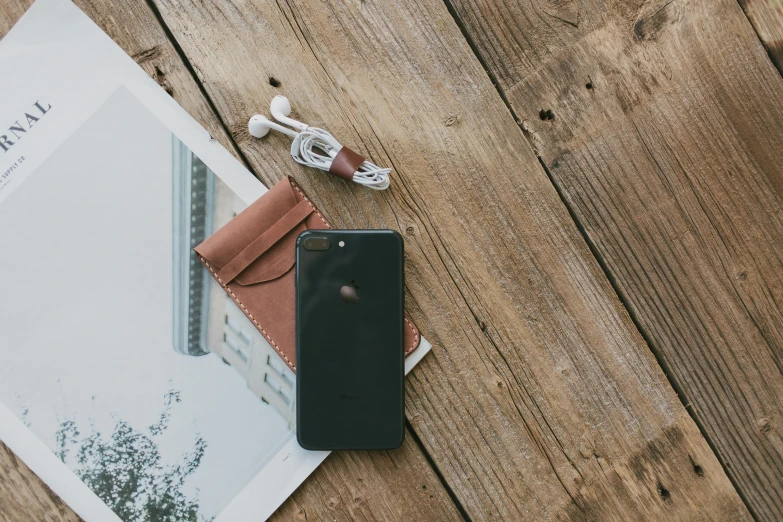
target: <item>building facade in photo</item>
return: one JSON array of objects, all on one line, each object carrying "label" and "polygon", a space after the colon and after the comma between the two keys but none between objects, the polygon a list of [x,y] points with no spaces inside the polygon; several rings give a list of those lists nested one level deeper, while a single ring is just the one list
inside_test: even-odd
[{"label": "building facade in photo", "polygon": [[246,207],[244,202],[209,170],[203,162],[174,137],[173,154],[173,216],[174,272],[173,341],[175,350],[189,356],[201,356],[211,353],[219,357],[243,376],[252,392],[286,419],[290,429],[294,430],[295,416],[295,387],[294,374],[240,309],[203,267],[192,249],[229,221]]}]

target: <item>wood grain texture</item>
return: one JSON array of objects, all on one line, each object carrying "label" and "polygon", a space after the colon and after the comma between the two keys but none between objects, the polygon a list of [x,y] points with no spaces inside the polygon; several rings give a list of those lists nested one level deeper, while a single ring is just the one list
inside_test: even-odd
[{"label": "wood grain texture", "polygon": [[50,488],[45,484],[0,441],[0,522],[16,522],[29,520],[39,522],[81,522],[80,518],[52,492]]},{"label": "wood grain texture", "polygon": [[113,2],[106,0],[76,0],[75,3],[90,17],[169,94],[182,106],[223,146],[241,160],[240,156],[218,118],[203,95],[198,84],[187,69],[150,8],[143,0],[125,0],[121,2]]},{"label": "wood grain texture", "polygon": [[[402,521],[417,520],[440,521],[458,521],[462,517],[416,442],[409,436],[400,449],[376,454],[364,452],[348,453],[328,457],[313,478],[309,479],[282,509],[282,520],[315,513],[316,517],[308,520],[347,519]],[[131,0],[119,2],[112,0],[77,0],[77,4],[220,142],[237,156],[237,151],[157,20],[147,4]],[[7,513],[8,521],[69,521],[78,519],[30,470],[25,468],[10,451],[0,451],[0,522]],[[4,21],[0,37],[11,27],[8,21],[18,19],[29,4],[28,0],[0,2],[0,20]]]},{"label": "wood grain texture", "polygon": [[750,22],[767,51],[771,59],[779,71],[783,74],[783,0],[738,0]]},{"label": "wood grain texture", "polygon": [[783,377],[783,204],[783,79],[774,68],[736,1],[686,0],[555,2],[535,0],[521,8],[517,1],[453,0],[453,11],[528,134],[542,160],[667,371],[679,387],[757,519],[783,521]]},{"label": "wood grain texture", "polygon": [[[406,429],[406,438],[402,448],[393,451],[371,452],[335,452],[280,508],[270,520],[275,521],[361,520],[406,521],[456,521],[464,519],[426,463],[422,459],[410,433]],[[410,480],[400,481],[400,473],[419,478],[415,486]],[[385,493],[380,495],[377,490],[380,485]]]},{"label": "wood grain texture", "polygon": [[[443,4],[436,0],[407,1],[221,0],[209,2],[162,0],[156,2],[165,22],[185,52],[242,151],[262,178],[271,183],[291,172],[336,225],[346,227],[391,227],[406,235],[408,310],[435,348],[409,376],[406,403],[410,423],[464,509],[473,520],[747,520],[750,516],[617,298],[524,137]],[[266,113],[270,99],[279,92],[290,96],[297,118],[330,129],[346,144],[394,170],[391,190],[379,194],[294,164],[288,155],[289,139],[275,134],[262,141],[249,138],[245,123],[254,112]]]},{"label": "wood grain texture", "polygon": [[20,0],[13,2],[0,4],[0,38],[7,33],[24,13],[31,4],[33,0]]}]

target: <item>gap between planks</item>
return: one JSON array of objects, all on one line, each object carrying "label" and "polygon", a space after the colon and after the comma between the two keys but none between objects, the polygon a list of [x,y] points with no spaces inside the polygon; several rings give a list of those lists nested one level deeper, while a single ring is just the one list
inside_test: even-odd
[{"label": "gap between planks", "polygon": [[783,2],[779,0],[736,0],[765,50],[770,60],[783,77]]},{"label": "gap between planks", "polygon": [[[228,139],[244,165],[257,179],[261,179],[251,165],[247,157],[238,144],[233,134],[218,110],[213,100],[206,90],[198,76],[191,62],[175,37],[168,27],[153,0],[144,0],[147,4],[167,38],[171,43],[177,54],[198,87],[203,97],[225,133]],[[471,519],[426,448],[408,419],[405,419],[405,423],[410,431],[414,441],[437,477],[439,481],[465,522],[471,522]],[[270,84],[274,85],[277,80],[270,78]],[[504,101],[508,107],[508,102]]]},{"label": "gap between planks", "polygon": [[[653,355],[686,411],[694,422],[723,469],[735,490],[753,518],[758,522],[758,518],[752,509],[744,493],[729,470],[725,462],[702,423],[692,411],[692,407],[682,387],[674,377],[661,353],[657,350],[648,333],[642,326],[628,299],[619,287],[615,278],[575,212],[571,204],[564,195],[561,188],[556,182],[530,135],[508,99],[499,81],[487,64],[450,0],[443,0],[446,8],[493,85],[504,104],[537,157],[539,162],[582,237],[623,306]],[[743,0],[737,0],[744,9]],[[458,507],[462,507],[455,501]]]}]

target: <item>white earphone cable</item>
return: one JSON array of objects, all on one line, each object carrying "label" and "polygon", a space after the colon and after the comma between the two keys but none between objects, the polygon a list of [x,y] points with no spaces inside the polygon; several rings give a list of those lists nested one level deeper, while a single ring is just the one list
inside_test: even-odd
[{"label": "white earphone cable", "polygon": [[[303,165],[329,172],[333,159],[342,148],[341,144],[328,132],[320,128],[308,127],[294,138],[291,148],[291,154],[294,160]],[[365,160],[358,168],[353,177],[354,182],[376,190],[384,190],[390,186],[389,176],[391,168],[381,168],[374,164]],[[326,154],[319,154],[319,150]]]},{"label": "white earphone cable", "polygon": [[[292,137],[293,141],[290,152],[294,160],[303,165],[330,172],[335,158],[344,147],[330,133],[323,129],[313,127],[289,117],[291,112],[290,102],[286,97],[279,95],[274,97],[270,105],[270,112],[281,124],[274,123],[264,116],[258,114],[251,117],[248,123],[248,131],[253,136],[259,138],[264,136],[272,129]],[[351,152],[350,156],[363,159],[350,179],[354,182],[376,190],[384,190],[390,186],[389,175],[393,169],[387,168],[382,168],[368,161],[349,149],[345,150]],[[345,162],[341,160],[339,176],[348,178],[349,173],[344,168]],[[352,166],[356,163],[348,163]]]}]

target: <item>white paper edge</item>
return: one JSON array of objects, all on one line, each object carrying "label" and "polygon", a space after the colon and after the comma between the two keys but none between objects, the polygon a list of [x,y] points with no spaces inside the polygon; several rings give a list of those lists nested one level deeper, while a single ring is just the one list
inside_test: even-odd
[{"label": "white paper edge", "polygon": [[[78,515],[87,522],[122,521],[36,436],[4,405],[0,402],[0,439]],[[245,521],[252,518],[266,520],[329,455],[329,451],[308,451],[299,446],[293,436],[264,468],[247,485],[216,518],[215,522]],[[405,359],[405,370],[406,376],[431,349],[431,344],[422,337],[419,347]]]},{"label": "white paper edge", "polygon": [[[43,10],[59,10],[64,19],[72,17],[83,24],[85,20],[106,39],[104,45],[116,47],[116,60],[121,64],[123,77],[119,83],[126,87],[248,205],[268,191],[234,156],[209,136],[208,132],[168,95],[127,55],[84,14],[70,2],[65,0],[37,0],[15,26],[22,26],[26,19]],[[122,521],[32,432],[5,406],[5,405],[0,402],[0,439],[78,515],[87,522]],[[272,459],[220,513],[214,522],[237,522],[252,519],[267,519],[293,492],[327,456],[329,452],[303,450],[293,436]],[[406,375],[431,349],[430,343],[422,336],[420,346],[404,360]],[[54,148],[40,158],[39,164],[58,148]]]},{"label": "white paper edge", "polygon": [[[265,521],[284,502],[330,453],[329,451],[311,451],[301,448],[294,437],[281,449],[265,467],[270,473],[257,475],[239,495],[224,509],[214,522],[223,522],[247,520],[251,517],[261,517]],[[419,347],[405,359],[405,370],[406,376],[431,349],[431,344],[422,337]],[[296,467],[296,472],[286,481],[281,480],[284,475],[285,468],[292,465]],[[277,490],[280,501],[272,503],[267,493],[271,490]]]},{"label": "white paper edge", "polygon": [[86,521],[113,521],[122,522],[120,518],[98,497],[34,434],[0,401],[0,440],[67,504],[78,515]]}]

